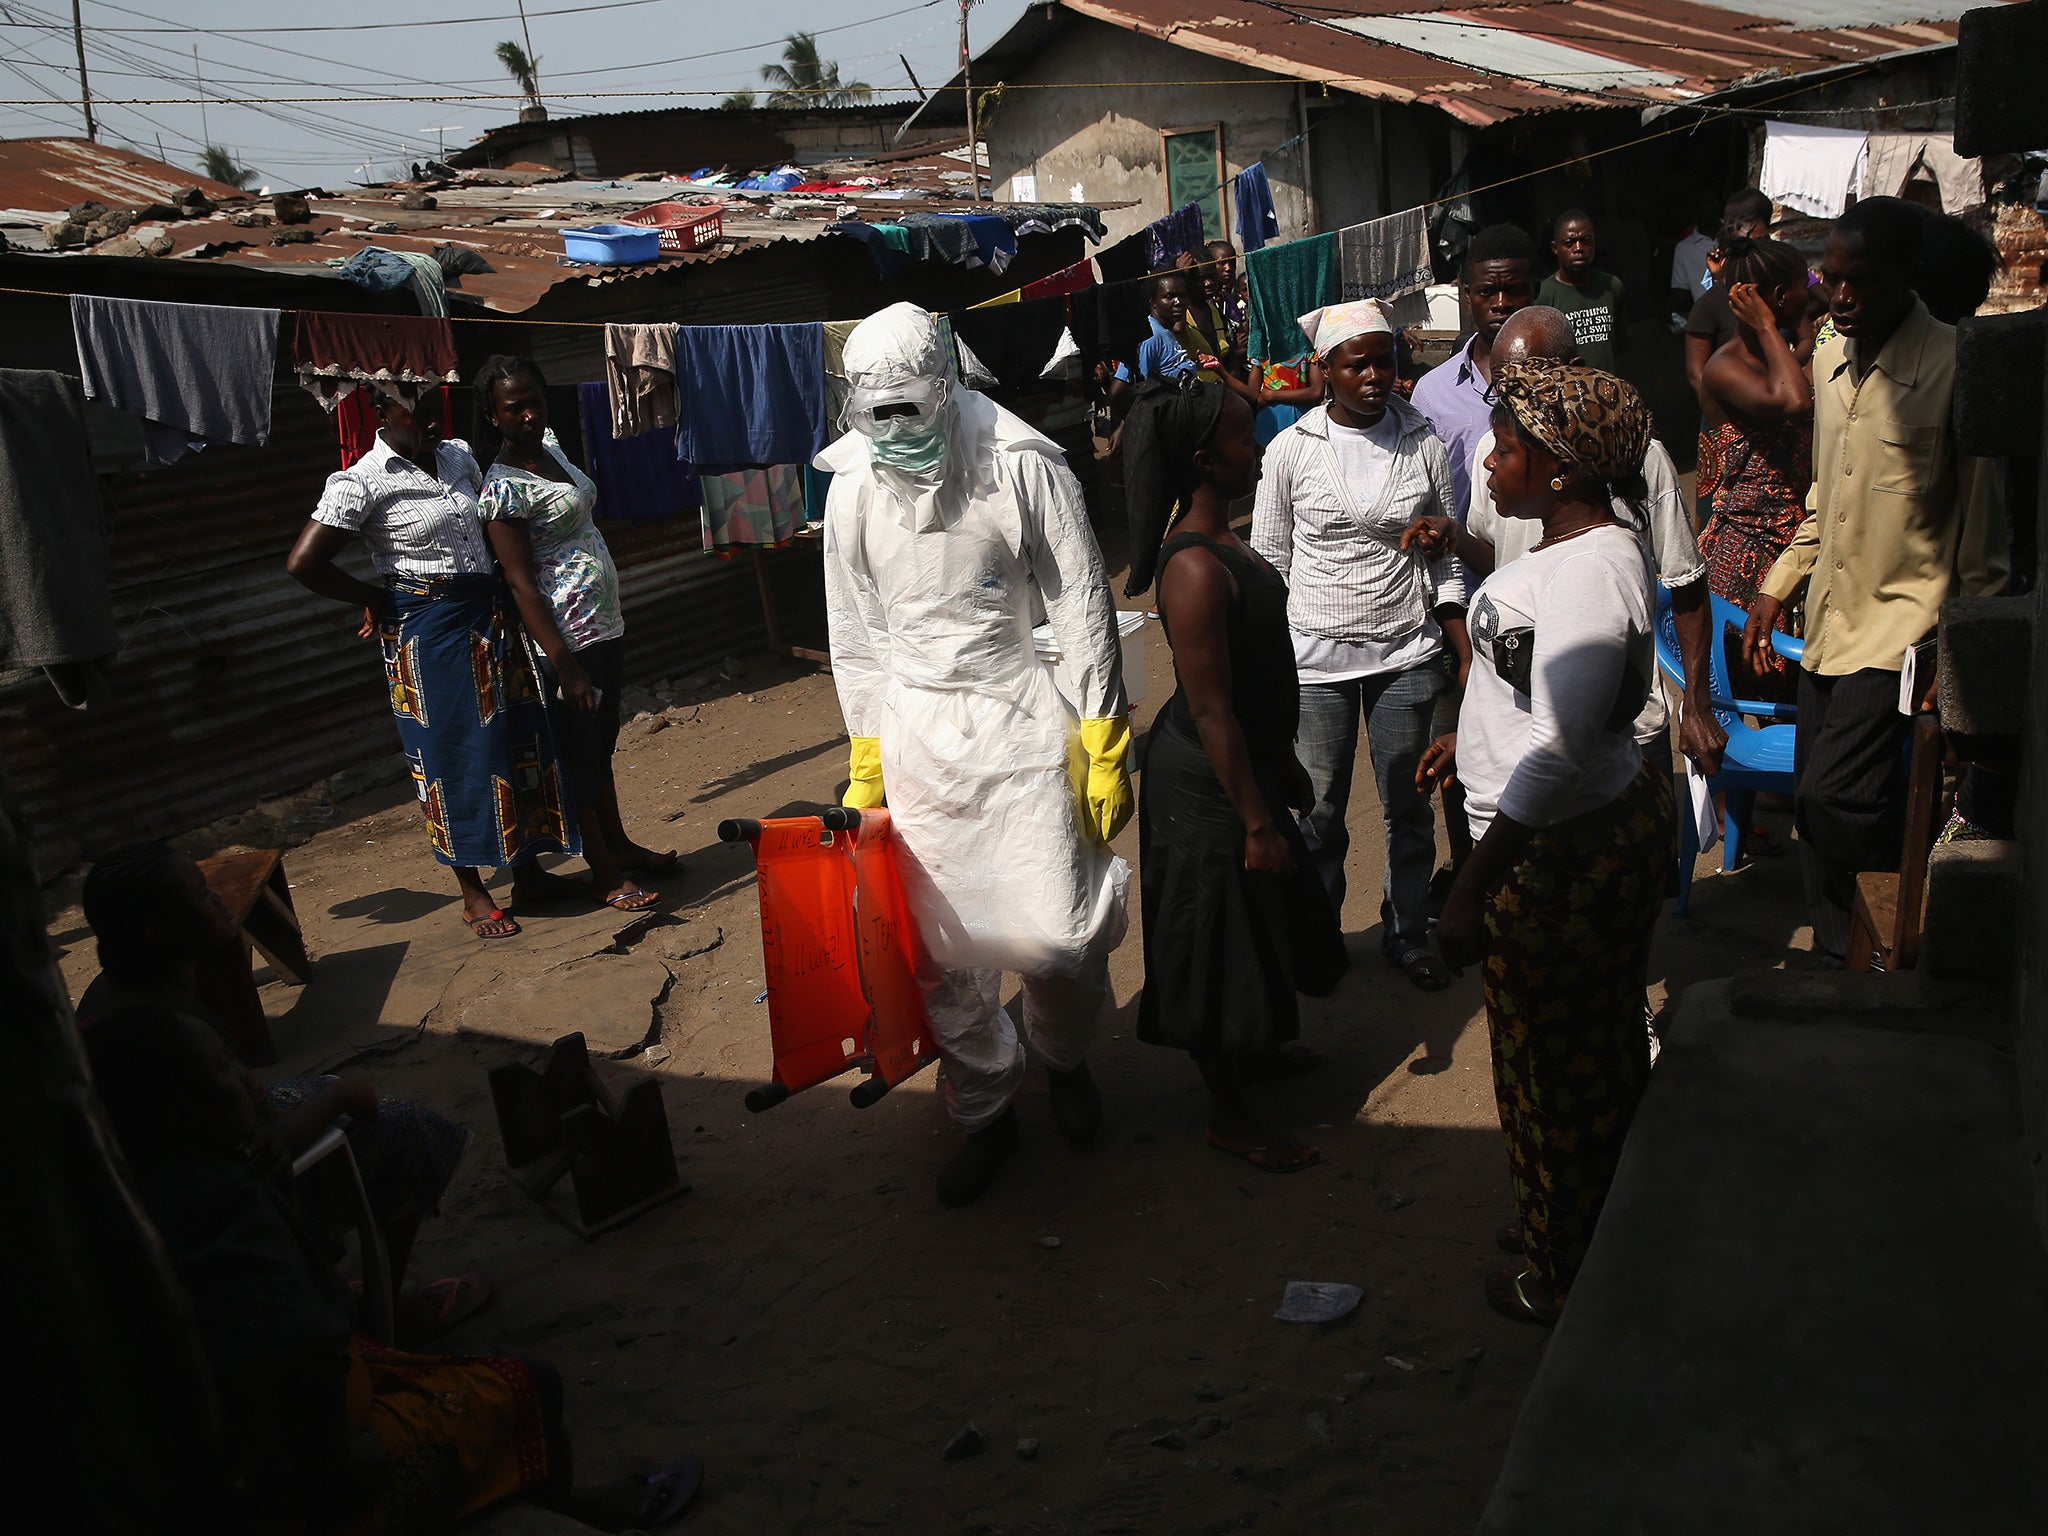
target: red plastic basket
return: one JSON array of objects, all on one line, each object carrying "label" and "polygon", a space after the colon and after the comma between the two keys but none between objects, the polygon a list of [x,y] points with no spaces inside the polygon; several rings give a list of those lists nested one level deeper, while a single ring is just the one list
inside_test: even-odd
[{"label": "red plastic basket", "polygon": [[621,222],[653,227],[658,230],[660,250],[666,255],[706,249],[716,244],[722,237],[722,208],[663,202],[624,216]]}]

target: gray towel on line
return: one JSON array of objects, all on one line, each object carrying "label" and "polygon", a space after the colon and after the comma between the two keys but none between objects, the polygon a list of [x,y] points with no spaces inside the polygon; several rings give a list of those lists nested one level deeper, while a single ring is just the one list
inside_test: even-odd
[{"label": "gray towel on line", "polygon": [[86,397],[144,420],[147,451],[152,463],[172,463],[190,448],[217,441],[259,446],[268,441],[279,314],[277,310],[162,303],[73,295],[70,308]]},{"label": "gray towel on line", "polygon": [[65,704],[82,708],[119,643],[109,592],[109,557],[97,478],[91,460],[80,381],[72,376],[41,370],[0,369],[0,551],[0,671],[42,667]]},{"label": "gray towel on line", "polygon": [[[1423,209],[1416,208],[1344,229],[1338,235],[1338,273],[1340,297],[1345,302],[1377,298],[1393,309],[1395,301],[1425,289],[1434,279],[1429,253],[1427,220]],[[1412,323],[1395,314],[1396,323]],[[1426,319],[1426,300],[1419,311]]]}]

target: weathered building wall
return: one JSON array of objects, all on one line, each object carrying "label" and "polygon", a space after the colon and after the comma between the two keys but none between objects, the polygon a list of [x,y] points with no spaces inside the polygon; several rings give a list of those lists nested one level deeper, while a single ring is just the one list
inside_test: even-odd
[{"label": "weathered building wall", "polygon": [[[1016,197],[1007,182],[1019,173],[1034,177],[1041,200],[1131,204],[1104,214],[1110,243],[1169,213],[1161,131],[1219,124],[1225,176],[1264,160],[1284,238],[1308,233],[1300,147],[1279,156],[1272,151],[1301,132],[1295,85],[1257,70],[1192,54],[1160,41],[1091,20],[1068,29],[1039,52],[1029,69],[1003,83],[1028,87],[1001,91],[983,128],[997,196]],[[1242,84],[1187,86],[1144,84],[1188,79],[1246,82]]]}]

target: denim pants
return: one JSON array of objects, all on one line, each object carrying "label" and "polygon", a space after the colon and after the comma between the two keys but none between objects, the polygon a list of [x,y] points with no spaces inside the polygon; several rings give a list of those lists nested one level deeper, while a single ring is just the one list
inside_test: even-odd
[{"label": "denim pants", "polygon": [[1427,889],[1435,858],[1434,822],[1428,801],[1413,783],[1419,760],[1430,740],[1433,703],[1444,677],[1440,658],[1436,657],[1404,671],[1333,683],[1303,683],[1296,750],[1317,795],[1315,807],[1299,821],[1316,869],[1341,915],[1346,887],[1344,867],[1350,843],[1347,817],[1360,722],[1363,718],[1385,825],[1387,859],[1382,908],[1384,953],[1397,962],[1428,945]]}]

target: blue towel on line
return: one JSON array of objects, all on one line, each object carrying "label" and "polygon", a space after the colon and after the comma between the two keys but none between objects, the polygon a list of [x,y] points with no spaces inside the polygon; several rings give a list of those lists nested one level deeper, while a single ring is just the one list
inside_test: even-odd
[{"label": "blue towel on line", "polygon": [[821,323],[775,325],[681,326],[677,331],[676,360],[679,406],[676,455],[701,474],[809,462],[828,441]]},{"label": "blue towel on line", "polygon": [[1247,252],[1260,249],[1267,241],[1278,237],[1280,230],[1267,176],[1261,162],[1248,166],[1234,178],[1233,193],[1236,216],[1236,227],[1241,248]]},{"label": "blue towel on line", "polygon": [[633,522],[654,521],[697,510],[702,500],[700,483],[688,466],[676,458],[672,441],[665,433],[646,433],[619,441],[612,435],[609,387],[604,381],[582,383],[577,390],[587,469],[599,488],[598,510],[604,517]]}]

